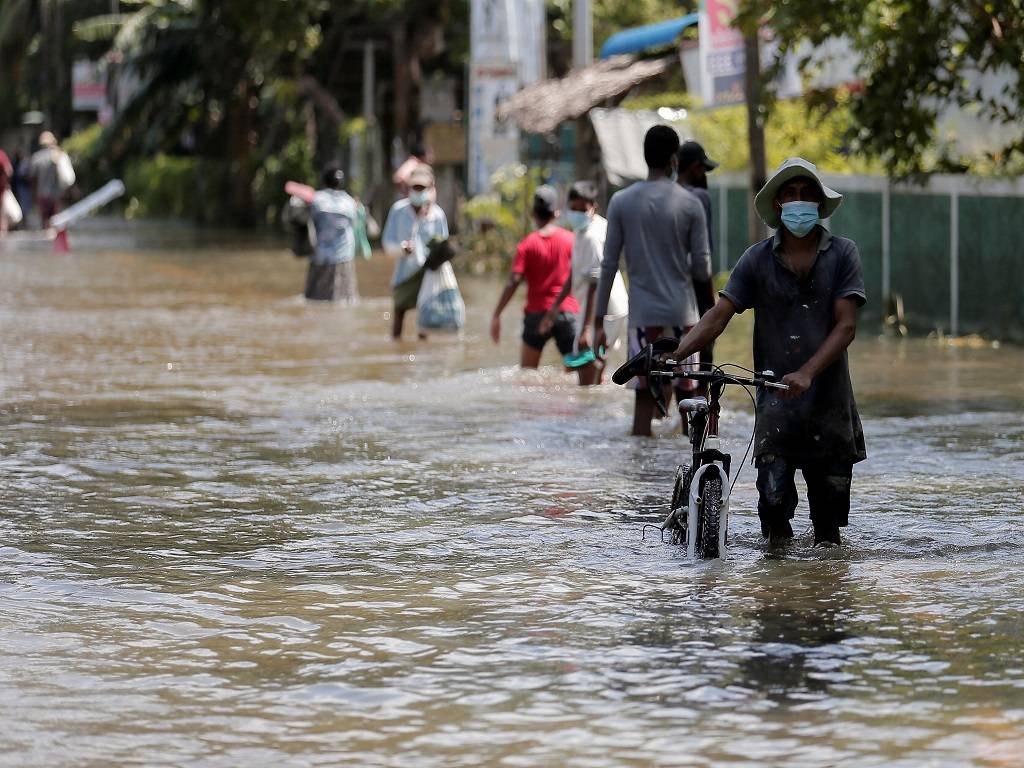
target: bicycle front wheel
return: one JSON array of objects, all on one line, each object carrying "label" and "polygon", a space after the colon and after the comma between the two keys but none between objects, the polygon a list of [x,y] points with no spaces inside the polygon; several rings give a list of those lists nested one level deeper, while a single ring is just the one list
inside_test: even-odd
[{"label": "bicycle front wheel", "polygon": [[722,518],[723,499],[722,494],[723,490],[721,476],[717,474],[713,477],[707,477],[704,481],[698,512],[698,529],[696,533],[696,552],[698,557],[709,559],[717,558],[721,556],[719,549],[719,535]]},{"label": "bicycle front wheel", "polygon": [[672,543],[678,545],[684,544],[686,539],[686,524],[691,480],[693,473],[689,465],[679,465],[677,469],[670,509],[671,515],[671,527]]}]

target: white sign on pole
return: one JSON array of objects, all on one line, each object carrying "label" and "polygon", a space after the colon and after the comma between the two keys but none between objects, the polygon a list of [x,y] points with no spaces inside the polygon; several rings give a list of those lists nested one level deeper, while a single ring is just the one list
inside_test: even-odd
[{"label": "white sign on pole", "polygon": [[744,99],[744,80],[745,64],[744,41],[742,33],[731,25],[737,12],[737,0],[702,0],[698,20],[701,68],[701,94],[705,107],[742,103]]},{"label": "white sign on pole", "polygon": [[[701,97],[706,107],[744,103],[745,51],[743,33],[732,25],[738,11],[738,0],[701,0],[698,23],[701,72]],[[801,83],[794,56],[788,56],[773,86],[777,98],[791,98],[802,94]],[[760,54],[762,71],[774,62],[778,46],[769,29],[762,26],[760,33]]]},{"label": "white sign on pole", "polygon": [[468,192],[472,195],[490,190],[490,177],[501,166],[516,162],[519,157],[519,130],[514,124],[498,122],[496,116],[497,104],[513,95],[524,85],[536,81],[542,76],[545,12],[543,0],[471,0],[471,58],[469,75]]},{"label": "white sign on pole", "polygon": [[72,66],[72,110],[79,111],[101,112],[106,106],[107,77],[104,67],[98,62],[85,59],[77,59]]},{"label": "white sign on pole", "polygon": [[514,124],[498,121],[496,117],[497,104],[513,95],[519,90],[519,77],[513,63],[503,64],[472,64],[470,73],[469,163],[468,189],[471,196],[489,190],[491,176],[499,167],[518,161],[519,131]]}]

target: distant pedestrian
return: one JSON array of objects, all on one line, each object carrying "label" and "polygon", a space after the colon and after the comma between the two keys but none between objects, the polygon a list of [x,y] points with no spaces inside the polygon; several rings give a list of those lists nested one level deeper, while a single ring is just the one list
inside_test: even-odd
[{"label": "distant pedestrian", "polygon": [[421,164],[413,170],[408,179],[409,192],[407,197],[394,203],[388,214],[382,235],[382,246],[386,254],[397,260],[391,284],[394,304],[392,331],[393,339],[401,338],[405,314],[416,307],[426,267],[425,263],[432,242],[447,239],[449,234],[445,213],[434,201],[434,174],[429,166]]},{"label": "distant pedestrian", "polygon": [[315,244],[310,258],[305,291],[306,299],[325,301],[339,300],[351,304],[357,303],[359,298],[354,258],[356,253],[356,229],[358,217],[358,209],[355,201],[343,188],[345,175],[337,166],[328,166],[323,173],[323,187],[314,194],[310,207],[310,215],[315,235]]},{"label": "distant pedestrian", "polygon": [[[707,224],[708,249],[713,255],[714,249],[714,232],[711,202],[708,186],[707,173],[718,167],[718,163],[709,158],[703,146],[696,141],[690,140],[682,143],[678,152],[678,180],[681,186],[695,196],[701,203],[704,210]],[[703,316],[715,303],[714,279],[703,281],[695,279],[693,282],[699,315]],[[701,368],[710,368],[713,363],[713,343],[700,351],[699,357]]]},{"label": "distant pedestrian", "polygon": [[15,172],[13,165],[7,154],[0,149],[0,237],[5,236],[10,227],[20,221],[21,212],[13,192],[12,186]]},{"label": "distant pedestrian", "polygon": [[576,316],[579,310],[577,301],[571,293],[562,299],[551,323],[544,323],[545,317],[560,296],[563,287],[570,278],[574,235],[555,223],[559,215],[558,195],[555,189],[546,185],[537,188],[533,201],[533,217],[537,229],[525,237],[518,245],[508,281],[496,306],[491,321],[491,338],[496,343],[500,342],[501,314],[522,282],[527,282],[527,298],[524,311],[520,364],[522,368],[537,368],[545,345],[553,337],[557,347],[563,357],[572,353],[576,331]]},{"label": "distant pedestrian", "polygon": [[75,181],[75,173],[69,157],[59,146],[55,136],[49,131],[43,131],[39,138],[40,149],[31,156],[29,174],[32,186],[32,194],[40,213],[41,227],[45,229],[49,228],[51,218],[59,211],[62,198]]},{"label": "distant pedestrian", "polygon": [[[678,162],[679,137],[673,128],[656,124],[644,137],[644,154],[648,169],[648,178],[614,194],[609,205],[608,224],[595,316],[600,319],[606,314],[621,255],[624,249],[629,283],[629,356],[661,336],[682,337],[699,319],[692,281],[710,281],[711,271],[705,216],[699,201],[673,181]],[[632,434],[650,435],[655,402],[643,381],[637,383]],[[605,329],[595,321],[595,345],[605,345]],[[694,391],[692,385],[685,383],[676,388],[677,396]]]},{"label": "distant pedestrian", "polygon": [[29,177],[30,160],[20,152],[15,152],[11,157],[11,161],[14,171],[12,182],[12,189],[23,215],[22,223],[24,224],[28,217],[32,207],[31,185]]},{"label": "distant pedestrian", "polygon": [[429,165],[429,156],[427,151],[422,143],[417,142],[412,145],[409,156],[399,167],[394,173],[392,179],[398,189],[400,195],[404,197],[408,195],[410,179],[412,172],[418,167],[422,165]]},{"label": "distant pedestrian", "polygon": [[[547,313],[539,328],[544,334],[554,326],[563,301],[570,293],[576,297],[580,307],[576,324],[576,337],[572,355],[566,357],[566,366],[576,369],[580,385],[599,384],[604,366],[603,351],[594,349],[592,333],[596,296],[607,229],[607,221],[597,213],[598,187],[593,181],[577,181],[570,187],[566,217],[575,234],[572,256],[571,278],[566,280],[558,297]],[[608,348],[613,350],[626,335],[628,308],[628,296],[621,274],[616,274],[603,323]]]}]

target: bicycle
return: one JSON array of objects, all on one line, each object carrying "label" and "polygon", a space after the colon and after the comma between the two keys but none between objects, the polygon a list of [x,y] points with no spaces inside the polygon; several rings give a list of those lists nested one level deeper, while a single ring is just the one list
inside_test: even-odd
[{"label": "bicycle", "polygon": [[[726,558],[729,508],[729,500],[738,475],[730,484],[731,456],[721,451],[719,432],[721,407],[720,399],[727,384],[741,385],[754,402],[748,387],[788,390],[788,385],[779,383],[773,371],[754,372],[734,364],[713,365],[710,370],[677,370],[680,361],[661,358],[677,349],[677,339],[663,337],[650,344],[621,366],[612,376],[613,383],[623,385],[636,376],[644,376],[658,411],[664,416],[668,414],[664,383],[679,378],[686,378],[707,384],[708,395],[681,400],[678,405],[679,413],[686,419],[692,450],[691,463],[677,465],[669,514],[659,528],[663,537],[666,530],[671,531],[673,544],[686,545],[688,558]],[[735,367],[753,376],[732,375],[723,371],[723,367]],[[753,432],[741,465],[745,462],[753,441]]]}]

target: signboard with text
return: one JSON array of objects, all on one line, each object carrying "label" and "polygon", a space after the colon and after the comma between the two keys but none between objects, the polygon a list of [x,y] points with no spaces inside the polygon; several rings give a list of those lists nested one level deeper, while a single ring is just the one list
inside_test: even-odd
[{"label": "signboard with text", "polygon": [[[732,25],[739,11],[739,0],[702,0],[698,24],[701,72],[701,97],[706,108],[744,103],[745,54],[743,33]],[[801,86],[795,58],[789,56],[772,86],[778,98],[789,98],[801,94]],[[762,27],[759,35],[762,70],[770,66],[778,49],[769,28]]]},{"label": "signboard with text", "polygon": [[702,0],[698,24],[700,47],[701,71],[701,95],[705,106],[720,106],[744,102],[744,79],[745,65],[744,40],[741,32],[732,26],[738,11],[738,0]]}]

